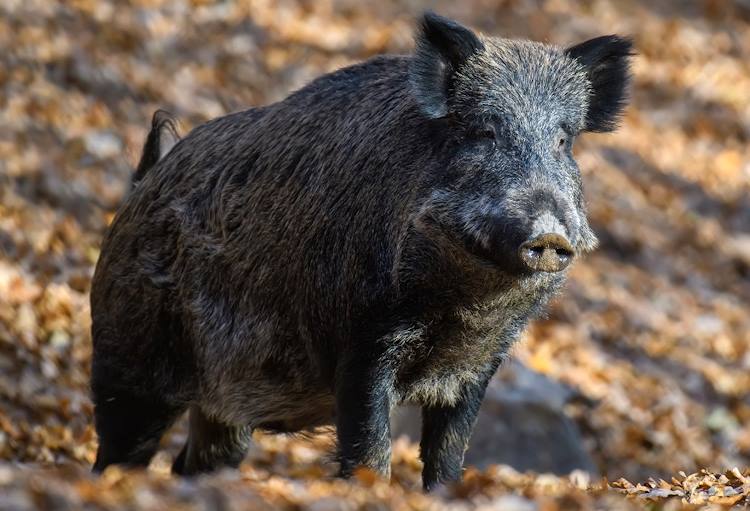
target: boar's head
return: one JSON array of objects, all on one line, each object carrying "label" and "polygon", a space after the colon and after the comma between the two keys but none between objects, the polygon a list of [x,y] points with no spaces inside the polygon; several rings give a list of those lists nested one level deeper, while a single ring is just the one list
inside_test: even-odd
[{"label": "boar's head", "polygon": [[409,74],[411,89],[423,115],[438,124],[447,149],[437,167],[432,193],[422,211],[472,254],[512,274],[562,271],[576,255],[593,249],[597,242],[587,220],[579,170],[572,154],[573,142],[585,131],[604,132],[613,130],[626,103],[632,42],[617,36],[599,37],[566,49],[540,43],[480,36],[453,21],[428,13],[423,20]]}]

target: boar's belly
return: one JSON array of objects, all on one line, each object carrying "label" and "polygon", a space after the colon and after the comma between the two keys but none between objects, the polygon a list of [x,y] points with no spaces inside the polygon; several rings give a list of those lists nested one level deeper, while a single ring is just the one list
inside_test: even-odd
[{"label": "boar's belly", "polygon": [[267,381],[259,378],[254,380],[248,379],[240,383],[220,385],[203,395],[201,406],[206,412],[229,424],[249,425],[255,428],[286,432],[293,432],[330,424],[333,420],[335,399],[329,391],[316,385],[310,385],[306,388],[295,383],[281,384],[277,381]]}]

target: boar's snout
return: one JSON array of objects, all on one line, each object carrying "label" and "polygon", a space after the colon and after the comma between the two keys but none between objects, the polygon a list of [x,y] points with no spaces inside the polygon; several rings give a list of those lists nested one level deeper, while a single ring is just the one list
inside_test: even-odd
[{"label": "boar's snout", "polygon": [[519,256],[523,264],[530,270],[544,272],[558,272],[567,267],[574,257],[574,251],[569,241],[562,235],[555,233],[544,233],[539,235],[534,236],[522,244],[519,249]]}]

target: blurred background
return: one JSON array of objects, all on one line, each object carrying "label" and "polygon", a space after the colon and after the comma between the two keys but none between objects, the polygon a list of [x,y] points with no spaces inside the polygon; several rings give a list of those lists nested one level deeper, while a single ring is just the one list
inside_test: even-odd
[{"label": "blurred background", "polygon": [[[607,477],[636,479],[750,464],[750,80],[750,3],[746,0],[641,1],[571,0],[466,0],[456,1],[252,0],[233,2],[188,1],[4,0],[0,10],[0,461],[91,463],[96,447],[87,388],[90,351],[88,291],[101,237],[127,188],[154,110],[164,107],[181,119],[183,133],[207,119],[280,99],[320,74],[383,52],[410,52],[415,18],[427,7],[486,33],[569,45],[607,32],[633,35],[636,46],[633,99],[618,133],[582,136],[576,147],[593,226],[602,243],[598,251],[574,266],[569,283],[545,319],[535,322],[514,351],[515,361],[500,372],[489,391],[469,456],[471,464],[508,463],[519,469],[565,473],[576,468]],[[248,462],[291,472],[293,466],[325,466],[314,440],[259,437]],[[394,418],[397,433],[413,432],[416,416],[407,410]],[[167,461],[185,437],[179,429],[160,456]]]}]

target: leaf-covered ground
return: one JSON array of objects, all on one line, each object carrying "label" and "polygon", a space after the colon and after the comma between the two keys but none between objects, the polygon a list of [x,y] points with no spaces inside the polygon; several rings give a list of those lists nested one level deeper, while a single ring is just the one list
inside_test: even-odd
[{"label": "leaf-covered ground", "polygon": [[632,34],[637,48],[633,102],[617,134],[587,136],[576,144],[593,225],[602,242],[598,252],[575,265],[569,284],[545,320],[534,323],[514,354],[534,369],[575,388],[582,398],[568,405],[606,482],[576,474],[566,477],[522,475],[502,466],[479,472],[469,469],[464,484],[425,497],[419,490],[416,446],[400,440],[395,449],[393,482],[388,484],[363,473],[353,482],[333,480],[329,438],[260,437],[241,470],[193,480],[171,478],[166,470],[185,433],[176,431],[148,472],[124,473],[114,468],[98,479],[87,474],[96,447],[87,388],[90,351],[88,291],[101,237],[126,187],[154,109],[165,108],[179,116],[185,130],[213,116],[279,99],[319,74],[378,53],[410,51],[414,17],[427,6],[418,1],[260,0],[220,3],[205,1],[5,0],[0,5],[0,509],[100,509],[313,509],[398,508],[570,509],[639,508],[651,501],[663,506],[747,504],[750,451],[750,29],[750,4],[743,0],[648,1],[488,0],[438,1],[428,6],[485,32],[569,44],[604,33]]}]

